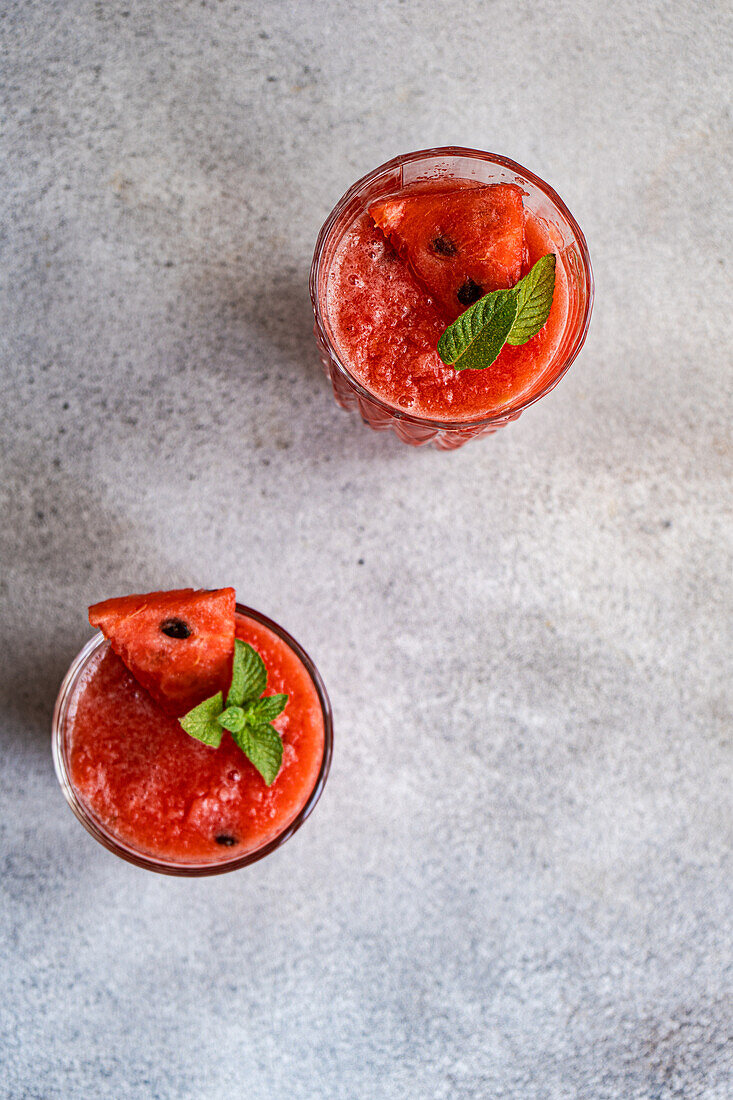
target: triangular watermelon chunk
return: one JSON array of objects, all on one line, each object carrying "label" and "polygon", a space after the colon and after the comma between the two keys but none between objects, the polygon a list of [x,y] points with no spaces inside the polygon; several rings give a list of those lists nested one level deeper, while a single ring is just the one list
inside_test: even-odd
[{"label": "triangular watermelon chunk", "polygon": [[235,630],[235,589],[226,588],[214,591],[185,589],[108,599],[89,608],[89,622],[99,628],[132,674],[167,713],[179,717],[220,690],[226,693],[231,676]]},{"label": "triangular watermelon chunk", "polygon": [[521,277],[525,243],[525,219],[521,188],[511,184],[493,184],[484,186],[459,188],[449,191],[431,191],[380,200],[369,207],[369,215],[388,237],[419,281],[452,321],[486,292],[513,287]]}]

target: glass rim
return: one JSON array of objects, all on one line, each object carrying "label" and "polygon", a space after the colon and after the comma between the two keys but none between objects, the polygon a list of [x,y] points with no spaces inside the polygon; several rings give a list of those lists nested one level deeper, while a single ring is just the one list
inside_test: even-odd
[{"label": "glass rim", "polygon": [[108,643],[101,632],[97,632],[82,648],[71,663],[61,684],[55,703],[52,721],[52,752],[55,773],[67,802],[79,821],[100,844],[124,860],[144,869],[173,876],[196,877],[215,875],[236,870],[256,862],[273,852],[293,836],[310,815],[321,796],[329,773],[333,750],[333,715],[329,697],[317,667],[303,648],[285,629],[260,612],[237,603],[235,612],[270,629],[294,652],[305,668],[316,690],[321,708],[324,726],[323,754],[318,775],[306,802],[290,824],[263,846],[249,853],[214,863],[183,862],[157,857],[133,847],[100,824],[78,796],[69,776],[64,749],[64,732],[66,716],[74,687],[92,655],[103,645]]},{"label": "glass rim", "polygon": [[[393,418],[416,426],[449,432],[471,428],[480,428],[514,419],[522,412],[546,395],[561,381],[577,357],[586,340],[594,302],[595,284],[588,246],[582,229],[564,201],[551,185],[517,161],[496,153],[458,146],[446,146],[417,150],[399,155],[385,162],[358,179],[340,198],[323,224],[317,238],[310,271],[309,289],[317,333],[329,354],[331,362],[340,372],[359,396]],[[585,306],[574,347],[558,371],[554,372],[539,391],[491,415],[477,418],[445,420],[417,416],[388,403],[373,393],[354,377],[339,355],[325,325],[325,304],[321,303],[318,284],[325,245],[342,211],[366,186],[379,176],[419,160],[441,156],[480,160],[496,164],[513,172],[535,185],[558,209],[569,225],[576,240],[585,275],[587,288]]]}]

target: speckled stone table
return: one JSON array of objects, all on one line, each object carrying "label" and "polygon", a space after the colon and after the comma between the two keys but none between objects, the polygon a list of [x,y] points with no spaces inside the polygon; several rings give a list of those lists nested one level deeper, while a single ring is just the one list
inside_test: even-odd
[{"label": "speckled stone table", "polygon": [[[0,135],[1,563],[0,1094],[26,1100],[402,1100],[727,1100],[733,1093],[731,982],[731,344],[730,21],[728,4],[607,2],[195,2],[7,2],[0,13]],[[491,148],[529,165],[559,190],[587,232],[597,278],[596,314],[585,350],[562,385],[509,429],[452,454],[406,448],[335,408],[312,341],[306,273],[319,224],[355,177],[405,149],[452,143]],[[327,791],[309,824],[275,856],[241,873],[203,881],[174,881],[126,866],[93,842],[68,811],[52,772],[48,730],[56,689],[70,659],[88,636],[85,605],[110,594],[183,585],[236,585],[240,598],[279,620],[312,652],[330,688],[336,717],[336,755]]]}]

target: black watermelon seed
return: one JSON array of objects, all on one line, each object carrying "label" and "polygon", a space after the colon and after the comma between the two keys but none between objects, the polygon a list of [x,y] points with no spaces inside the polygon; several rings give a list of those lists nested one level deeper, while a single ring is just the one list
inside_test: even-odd
[{"label": "black watermelon seed", "polygon": [[455,255],[458,251],[456,245],[450,239],[443,236],[438,236],[432,240],[431,247],[433,251],[442,256],[450,257]]},{"label": "black watermelon seed", "polygon": [[187,623],[180,619],[176,618],[172,618],[164,621],[160,625],[160,630],[169,637],[176,639],[186,639],[193,633]]},{"label": "black watermelon seed", "polygon": [[469,277],[468,277],[457,291],[458,302],[467,307],[479,300],[484,294],[483,289]]},{"label": "black watermelon seed", "polygon": [[220,834],[215,837],[216,843],[225,846],[233,846],[237,844],[237,839],[233,836],[226,834]]}]

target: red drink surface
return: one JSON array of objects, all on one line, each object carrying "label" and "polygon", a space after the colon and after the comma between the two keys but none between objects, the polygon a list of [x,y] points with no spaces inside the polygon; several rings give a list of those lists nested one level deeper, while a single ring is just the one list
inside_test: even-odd
[{"label": "red drink surface", "polygon": [[[164,713],[106,644],[93,654],[77,685],[68,711],[66,737],[69,776],[79,798],[112,835],[152,856],[180,862],[221,862],[255,851],[279,835],[296,818],[316,784],[324,753],[324,722],[319,696],[307,669],[286,643],[264,625],[236,614],[236,636],[258,649],[268,670],[267,693],[288,693],[287,709],[274,723],[284,741],[282,768],[270,788],[225,731],[219,749],[208,747],[188,736],[177,721]],[[235,844],[218,842],[216,838],[234,838]]]},{"label": "red drink surface", "polygon": [[[567,320],[569,304],[568,280],[562,263],[558,261],[553,305],[547,322],[539,334],[522,347],[505,346],[494,364],[483,370],[457,371],[441,362],[436,349],[439,337],[454,317],[446,316],[420,285],[369,216],[366,212],[358,217],[338,245],[328,278],[327,311],[334,343],[341,360],[356,380],[383,402],[417,416],[440,420],[465,421],[498,413],[529,395],[545,374],[562,339]],[[526,210],[526,252],[522,275],[542,256],[560,249],[550,224]]]}]

